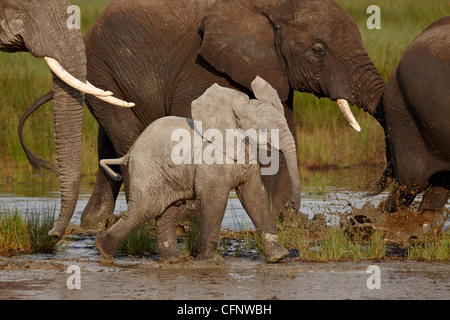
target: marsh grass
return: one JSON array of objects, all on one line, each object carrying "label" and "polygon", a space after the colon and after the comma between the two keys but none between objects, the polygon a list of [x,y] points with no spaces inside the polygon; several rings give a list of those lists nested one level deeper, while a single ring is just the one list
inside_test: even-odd
[{"label": "marsh grass", "polygon": [[200,250],[201,239],[200,237],[201,223],[201,219],[200,215],[195,214],[197,215],[194,215],[187,228],[186,229],[186,235],[184,243],[184,249],[183,249],[186,254],[189,254],[195,257],[199,254]]},{"label": "marsh grass", "polygon": [[10,256],[18,254],[27,254],[31,253],[31,243],[30,236],[28,232],[26,222],[18,212],[19,211],[15,211],[10,213],[0,213],[0,255],[6,256]]},{"label": "marsh grass", "polygon": [[143,224],[131,233],[125,241],[120,244],[118,251],[118,255],[143,256],[153,255],[157,253],[157,243],[156,230],[154,224],[149,222]]},{"label": "marsh grass", "polygon": [[429,237],[423,242],[415,242],[409,245],[408,250],[407,258],[410,260],[427,261],[450,261],[450,231],[445,231],[441,237]]},{"label": "marsh grass", "polygon": [[51,254],[64,251],[69,243],[64,237],[59,242],[55,243],[53,238],[48,236],[48,232],[52,227],[54,223],[55,213],[55,208],[37,209],[29,210],[29,208],[23,216],[17,209],[5,209],[0,214],[0,255],[9,256],[19,254],[32,254],[36,253]]}]

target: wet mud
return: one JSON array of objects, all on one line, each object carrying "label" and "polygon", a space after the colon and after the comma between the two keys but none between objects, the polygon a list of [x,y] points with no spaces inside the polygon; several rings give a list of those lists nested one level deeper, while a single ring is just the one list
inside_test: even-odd
[{"label": "wet mud", "polygon": [[[443,263],[427,263],[403,261],[305,263],[290,257],[278,264],[268,264],[259,259],[225,257],[223,263],[207,263],[193,260],[175,264],[162,264],[150,259],[118,259],[114,266],[101,266],[97,261],[85,260],[27,259],[23,257],[0,258],[0,299],[185,299],[189,300],[228,299],[284,299],[450,299],[450,265]],[[80,273],[80,289],[69,289],[68,284],[73,273],[67,273],[67,268],[71,265],[79,266]],[[372,265],[379,267],[380,289],[370,288],[371,278],[374,274],[367,269]]]}]

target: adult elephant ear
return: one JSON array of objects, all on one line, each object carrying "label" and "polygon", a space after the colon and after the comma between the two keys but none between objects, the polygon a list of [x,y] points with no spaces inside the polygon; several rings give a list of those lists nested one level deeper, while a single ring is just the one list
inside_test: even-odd
[{"label": "adult elephant ear", "polygon": [[194,134],[198,134],[228,156],[234,159],[232,160],[237,160],[236,150],[227,155],[226,148],[226,143],[225,138],[228,130],[234,130],[238,129],[236,116],[233,107],[244,107],[249,103],[249,97],[245,94],[236,90],[219,86],[218,84],[213,84],[198,98],[191,103],[191,114],[194,121]]},{"label": "adult elephant ear", "polygon": [[251,90],[251,83],[257,75],[263,78],[274,86],[280,97],[281,101],[286,101],[289,94],[289,83],[277,54],[275,42],[274,28],[266,15],[241,1],[219,1],[205,14],[199,31],[203,36],[199,54],[213,67],[220,72],[230,76],[232,80]]}]

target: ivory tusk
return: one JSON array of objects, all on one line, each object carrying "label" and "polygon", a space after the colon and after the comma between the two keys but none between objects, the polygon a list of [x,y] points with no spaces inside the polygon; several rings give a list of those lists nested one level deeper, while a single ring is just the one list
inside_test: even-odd
[{"label": "ivory tusk", "polygon": [[[97,98],[104,101],[116,106],[128,108],[136,106],[135,105],[135,103],[129,102],[116,98],[112,96],[104,97],[105,96],[93,95]],[[93,88],[95,88],[91,83],[87,81],[87,84]]]},{"label": "ivory tusk", "polygon": [[45,61],[54,74],[55,74],[63,81],[72,87],[80,91],[85,93],[104,97],[113,95],[113,93],[109,91],[105,91],[94,87],[91,85],[86,84],[72,76],[69,72],[64,69],[58,61],[52,58],[48,57],[44,57]]},{"label": "ivory tusk", "polygon": [[102,96],[99,96],[95,95],[95,97],[99,99],[109,103],[117,106],[126,108],[130,108],[135,106],[135,104],[131,102],[127,102],[117,98],[110,96],[106,97]]},{"label": "ivory tusk", "polygon": [[349,106],[348,102],[344,99],[337,99],[337,103],[341,111],[345,118],[348,122],[350,126],[358,132],[362,131],[361,130],[360,126],[354,116]]}]

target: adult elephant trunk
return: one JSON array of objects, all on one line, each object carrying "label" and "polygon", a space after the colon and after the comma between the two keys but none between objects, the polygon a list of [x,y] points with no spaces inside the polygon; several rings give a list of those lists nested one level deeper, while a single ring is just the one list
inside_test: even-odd
[{"label": "adult elephant trunk", "polygon": [[[55,141],[58,165],[58,169],[61,191],[61,207],[59,217],[49,235],[57,238],[61,238],[69,223],[75,209],[78,197],[81,177],[81,159],[82,141],[81,137],[83,113],[83,94],[65,83],[55,75],[53,76],[54,104],[54,121]],[[86,60],[84,54],[84,50],[71,54],[71,62],[67,61],[61,61],[61,65],[66,65],[65,69],[82,81],[86,81]]]},{"label": "adult elephant trunk", "polygon": [[[84,95],[78,90],[71,87],[54,73],[53,75],[54,130],[54,136],[56,147],[61,194],[61,207],[58,219],[55,223],[53,229],[49,231],[49,235],[61,239],[69,223],[74,211],[78,197],[81,175],[81,158],[82,142],[81,138]],[[70,16],[68,13],[69,1],[49,1],[44,7],[42,3],[30,3],[25,14],[34,19],[25,19],[24,30],[22,37],[25,48],[36,57],[47,57],[46,61],[55,59],[71,76],[86,84],[86,60],[84,43],[79,29],[71,28],[66,24]]]}]

